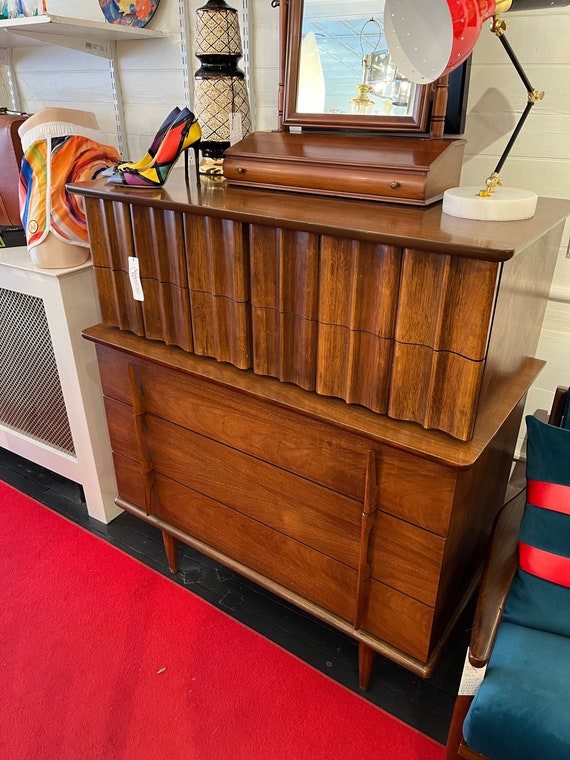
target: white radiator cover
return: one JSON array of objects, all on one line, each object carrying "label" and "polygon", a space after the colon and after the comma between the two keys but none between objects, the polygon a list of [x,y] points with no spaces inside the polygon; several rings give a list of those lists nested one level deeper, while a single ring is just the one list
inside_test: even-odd
[{"label": "white radiator cover", "polygon": [[117,490],[94,346],[82,338],[81,330],[101,321],[92,263],[73,269],[43,270],[33,266],[26,247],[0,249],[0,446],[80,484],[83,488],[89,516],[107,523],[121,512],[114,502]]},{"label": "white radiator cover", "polygon": [[0,402],[0,424],[69,454],[75,456],[73,441],[43,300],[37,297],[0,287]]}]

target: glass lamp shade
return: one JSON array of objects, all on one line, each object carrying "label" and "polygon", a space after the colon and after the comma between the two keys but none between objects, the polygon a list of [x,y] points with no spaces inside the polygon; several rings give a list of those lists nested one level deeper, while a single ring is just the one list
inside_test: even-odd
[{"label": "glass lamp shade", "polygon": [[568,6],[569,0],[433,0],[421,2],[417,0],[386,0],[384,12],[385,34],[389,50],[400,72],[411,81],[424,84],[431,82],[451,72],[466,60],[475,46],[484,22],[493,16],[510,10],[519,11]]}]

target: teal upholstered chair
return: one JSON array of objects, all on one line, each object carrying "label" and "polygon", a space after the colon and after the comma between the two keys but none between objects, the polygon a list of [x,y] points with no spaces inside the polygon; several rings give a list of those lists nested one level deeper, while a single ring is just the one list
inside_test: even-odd
[{"label": "teal upholstered chair", "polygon": [[527,489],[504,507],[496,522],[487,563],[479,594],[467,662],[449,734],[446,758],[488,758],[492,760],[570,760],[570,396],[567,389],[558,388],[548,425],[535,417],[527,417]]}]

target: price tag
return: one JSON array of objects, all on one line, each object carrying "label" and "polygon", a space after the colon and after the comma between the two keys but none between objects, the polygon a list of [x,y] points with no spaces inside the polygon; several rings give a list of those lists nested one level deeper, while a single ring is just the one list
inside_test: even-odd
[{"label": "price tag", "polygon": [[242,114],[238,112],[231,112],[229,116],[229,122],[230,142],[231,146],[243,139]]},{"label": "price tag", "polygon": [[469,651],[467,651],[461,680],[458,693],[460,695],[474,695],[483,679],[486,671],[486,666],[479,668],[475,668],[469,661]]},{"label": "price tag", "polygon": [[134,300],[140,301],[144,301],[144,295],[140,278],[139,260],[135,257],[128,257],[129,277]]}]

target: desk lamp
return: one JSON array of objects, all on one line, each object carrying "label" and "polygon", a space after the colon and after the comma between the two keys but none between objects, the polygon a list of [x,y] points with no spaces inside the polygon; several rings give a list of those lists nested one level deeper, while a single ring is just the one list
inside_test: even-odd
[{"label": "desk lamp", "polygon": [[501,187],[499,173],[534,103],[544,96],[532,87],[505,35],[506,25],[499,15],[509,10],[520,11],[552,8],[570,5],[570,0],[429,0],[386,0],[384,12],[385,33],[389,50],[399,70],[411,81],[426,84],[445,76],[463,63],[471,53],[478,39],[484,22],[491,18],[491,30],[499,39],[527,90],[528,96],[527,104],[494,171],[487,180],[485,189],[469,187],[448,189],[444,192],[443,211],[451,215],[466,218],[499,221],[523,219],[533,216],[536,208],[537,194],[530,191]]}]

